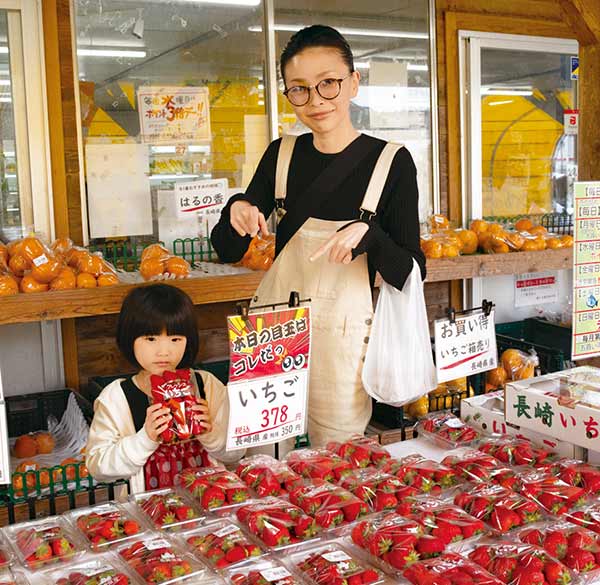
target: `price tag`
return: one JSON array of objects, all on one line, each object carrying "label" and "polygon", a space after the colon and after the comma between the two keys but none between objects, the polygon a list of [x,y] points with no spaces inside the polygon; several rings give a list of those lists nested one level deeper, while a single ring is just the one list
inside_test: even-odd
[{"label": "price tag", "polygon": [[48,263],[48,259],[46,255],[42,254],[33,260],[33,264],[37,267],[38,267],[47,263]]},{"label": "price tag", "polygon": [[266,569],[260,571],[260,575],[266,580],[271,582],[272,581],[276,581],[291,576],[290,572],[286,568],[282,567],[276,567],[272,568]]},{"label": "price tag", "polygon": [[239,531],[238,527],[232,524],[230,524],[226,526],[215,532],[214,535],[218,538],[222,538],[229,535]]},{"label": "price tag", "polygon": [[449,419],[449,420],[445,422],[445,425],[451,428],[456,429],[461,428],[465,425],[463,421],[457,418],[455,419]]},{"label": "price tag", "polygon": [[149,550],[156,550],[161,548],[170,547],[170,546],[169,542],[164,539],[156,539],[145,543],[145,547]]},{"label": "price tag", "polygon": [[340,562],[352,560],[352,557],[345,552],[340,550],[336,551],[325,553],[321,557],[330,562]]}]

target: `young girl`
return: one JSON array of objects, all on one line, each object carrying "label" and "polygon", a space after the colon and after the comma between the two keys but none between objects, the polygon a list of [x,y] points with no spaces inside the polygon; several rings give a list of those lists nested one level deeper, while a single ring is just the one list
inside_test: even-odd
[{"label": "young girl", "polygon": [[[105,388],[95,402],[93,419],[86,450],[86,464],[92,476],[99,481],[114,481],[118,479],[130,479],[130,493],[145,491],[144,465],[161,444],[160,435],[169,425],[171,418],[170,411],[159,404],[151,404],[151,375],[162,375],[164,371],[191,367],[197,355],[199,341],[193,304],[190,298],[178,288],[162,284],[157,284],[133,289],[124,300],[119,317],[117,333],[117,344],[122,353],[139,371],[133,376],[117,379]],[[225,453],[226,434],[229,409],[226,389],[220,381],[208,372],[192,370],[190,380],[196,386],[197,404],[191,408],[205,430],[197,438],[205,449],[215,458],[230,461],[235,460],[243,454],[238,451]]]}]

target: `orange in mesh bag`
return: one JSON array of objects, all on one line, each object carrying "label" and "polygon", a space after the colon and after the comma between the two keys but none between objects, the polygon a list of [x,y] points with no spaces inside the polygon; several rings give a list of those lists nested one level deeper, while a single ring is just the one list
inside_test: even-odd
[{"label": "orange in mesh bag", "polygon": [[8,272],[8,268],[3,268],[1,261],[0,262],[0,296],[8,296],[18,294],[19,290],[19,285],[16,278]]},{"label": "orange in mesh bag", "polygon": [[540,364],[537,355],[526,353],[517,349],[510,348],[503,352],[500,360],[509,380],[521,380],[533,377],[535,372],[535,368]]},{"label": "orange in mesh bag", "polygon": [[252,270],[260,270],[267,271],[271,266],[273,262],[275,254],[275,239],[274,235],[265,236],[257,235],[251,242],[247,251],[240,262],[241,265]]},{"label": "orange in mesh bag", "polygon": [[139,269],[141,275],[146,281],[179,278],[185,278],[191,275],[191,265],[184,259],[170,254],[168,250],[163,246],[159,244],[153,244],[144,249],[141,257],[141,261]]}]

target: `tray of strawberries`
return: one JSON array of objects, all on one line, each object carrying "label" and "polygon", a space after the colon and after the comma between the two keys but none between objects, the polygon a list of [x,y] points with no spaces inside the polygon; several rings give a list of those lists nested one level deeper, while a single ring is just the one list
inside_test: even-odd
[{"label": "tray of strawberries", "polygon": [[335,453],[352,464],[352,466],[357,468],[376,467],[382,467],[391,457],[390,453],[373,438],[362,436],[356,436],[342,443],[338,442],[331,442],[326,445],[326,449]]},{"label": "tray of strawberries", "polygon": [[506,542],[498,539],[483,539],[477,543],[467,555],[470,560],[477,564],[504,583],[508,585],[566,585],[572,581],[573,577],[569,569],[562,562],[551,556],[543,549],[539,547],[521,543]]},{"label": "tray of strawberries", "polygon": [[483,521],[491,528],[500,533],[506,533],[518,527],[542,520],[542,512],[536,503],[518,494],[500,486],[488,484],[477,484],[470,488],[466,487],[454,496],[454,503],[472,516]]},{"label": "tray of strawberries", "polygon": [[0,570],[4,568],[9,565],[13,557],[11,550],[0,531]]},{"label": "tray of strawberries", "polygon": [[200,505],[203,510],[212,511],[240,504],[250,499],[251,495],[248,487],[236,474],[221,468],[189,468],[182,471],[175,478],[175,485],[187,491]]},{"label": "tray of strawberries", "polygon": [[307,448],[291,451],[285,458],[285,463],[295,472],[305,478],[310,479],[320,479],[334,483],[337,483],[349,474],[353,468],[352,464],[348,461],[344,460],[340,456],[325,449],[319,449]]},{"label": "tray of strawberries", "polygon": [[313,517],[320,528],[324,530],[353,522],[370,512],[365,502],[342,487],[334,485],[324,480],[313,480],[313,483],[294,488],[289,494],[289,501],[300,508],[307,514]]},{"label": "tray of strawberries", "polygon": [[22,523],[9,526],[4,529],[7,537],[13,545],[19,562],[25,567],[32,570],[39,570],[58,562],[65,562],[82,555],[85,551],[85,547],[66,521],[61,517],[51,517],[45,519]]},{"label": "tray of strawberries", "polygon": [[568,459],[561,459],[554,464],[554,471],[562,481],[572,486],[581,487],[587,493],[591,495],[600,495],[600,469],[592,465],[578,460]]},{"label": "tray of strawberries", "polygon": [[422,493],[435,495],[458,484],[459,478],[455,471],[451,468],[417,454],[411,454],[399,460],[391,460],[384,466],[383,470],[394,475],[406,485],[412,487]]},{"label": "tray of strawberries", "polygon": [[511,490],[516,482],[516,476],[515,471],[507,467],[494,457],[477,449],[463,448],[459,448],[452,451],[442,460],[442,464],[451,468],[463,479],[472,482],[488,482],[495,483]]},{"label": "tray of strawberries", "polygon": [[435,444],[445,449],[453,449],[459,447],[473,446],[481,437],[480,432],[473,427],[465,423],[451,413],[445,412],[435,412],[427,415],[419,421],[416,427],[418,434],[423,436]]},{"label": "tray of strawberries", "polygon": [[121,560],[145,583],[149,585],[156,584],[189,583],[197,583],[200,578],[207,574],[207,569],[192,556],[177,547],[174,542],[158,534],[150,534],[145,537],[129,542],[118,548],[117,552]]},{"label": "tray of strawberries", "polygon": [[23,571],[14,567],[6,567],[4,568],[0,568],[0,585],[30,585],[30,582]]},{"label": "tray of strawberries", "polygon": [[261,500],[253,500],[243,505],[236,510],[236,517],[246,528],[250,533],[260,539],[262,543],[271,549],[281,549],[316,537],[320,529],[314,518],[308,515],[300,508],[282,499],[272,497],[268,497]]},{"label": "tray of strawberries", "polygon": [[239,477],[261,497],[272,496],[279,496],[283,495],[295,487],[302,484],[302,478],[283,462],[265,454],[259,454],[242,459],[239,463],[236,472]]},{"label": "tray of strawberries", "polygon": [[398,504],[406,498],[419,494],[418,489],[406,485],[393,475],[374,468],[355,469],[341,481],[340,485],[365,502],[372,511],[394,510]]},{"label": "tray of strawberries", "polygon": [[294,553],[289,558],[290,564],[310,583],[316,585],[331,585],[338,584],[342,585],[359,584],[372,585],[384,582],[385,577],[383,573],[363,560],[359,558],[343,545],[336,542],[331,542]]},{"label": "tray of strawberries", "polygon": [[240,566],[233,567],[226,572],[227,582],[236,585],[305,585],[304,581],[294,574],[285,566],[280,562],[274,559],[262,559],[256,562]]},{"label": "tray of strawberries", "polygon": [[505,435],[501,437],[487,437],[478,445],[478,450],[490,455],[506,465],[539,467],[548,465],[556,456],[554,452],[548,448],[537,446],[526,438],[517,437],[510,435]]},{"label": "tray of strawberries", "polygon": [[[403,571],[403,576],[411,583],[415,585],[499,585],[504,583],[477,564],[457,554],[448,553],[440,557],[422,561],[411,565]],[[536,585],[546,585],[542,582]]]},{"label": "tray of strawberries", "polygon": [[49,578],[50,582],[60,585],[133,585],[135,582],[131,577],[125,566],[121,566],[120,562],[114,558],[103,555],[95,555],[92,557],[88,556],[68,565],[45,572],[44,576]]},{"label": "tray of strawberries", "polygon": [[200,559],[217,569],[221,569],[259,557],[265,552],[256,539],[252,538],[244,532],[240,526],[229,520],[221,520],[186,533],[182,536],[187,544]]},{"label": "tray of strawberries", "polygon": [[563,519],[585,528],[600,535],[600,500],[593,500],[582,508],[563,514]]},{"label": "tray of strawberries", "polygon": [[100,505],[77,509],[68,512],[67,516],[76,527],[93,551],[103,551],[124,541],[134,538],[147,528],[140,522],[129,505],[124,505],[113,502],[108,502]]},{"label": "tray of strawberries", "polygon": [[138,507],[151,523],[155,529],[168,531],[189,530],[199,525],[204,517],[202,512],[188,495],[175,492],[170,487],[132,495],[129,500]]}]

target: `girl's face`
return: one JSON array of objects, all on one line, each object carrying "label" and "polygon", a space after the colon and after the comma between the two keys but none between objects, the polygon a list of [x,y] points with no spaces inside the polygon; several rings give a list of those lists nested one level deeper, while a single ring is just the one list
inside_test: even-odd
[{"label": "girl's face", "polygon": [[133,348],[135,357],[142,369],[151,374],[158,375],[162,375],[165,370],[174,371],[182,359],[184,355],[188,339],[184,336],[168,335],[164,332],[158,335],[154,335],[142,336],[135,339]]},{"label": "girl's face", "polygon": [[[286,89],[298,86],[311,86],[309,100],[304,106],[292,106],[297,117],[316,134],[325,134],[350,122],[349,108],[351,99],[357,95],[360,76],[358,72],[350,73],[348,66],[344,61],[338,50],[327,47],[310,47],[297,54],[287,63],[284,73]],[[339,96],[329,100],[322,97],[316,92],[315,85],[326,79],[343,79]]]}]

